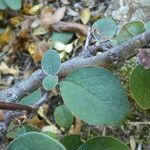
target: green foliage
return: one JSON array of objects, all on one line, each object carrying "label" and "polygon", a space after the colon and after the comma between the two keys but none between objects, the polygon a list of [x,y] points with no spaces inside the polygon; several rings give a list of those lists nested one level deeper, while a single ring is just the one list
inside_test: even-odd
[{"label": "green foliage", "polygon": [[67,150],[77,150],[80,146],[81,145],[84,143],[82,141],[80,135],[75,134],[73,135],[68,135],[63,137],[58,141],[61,143],[65,146]]},{"label": "green foliage", "polygon": [[105,37],[108,38],[108,37],[111,38],[116,34],[117,29],[117,25],[115,21],[111,18],[104,18],[100,19],[94,23],[92,27],[94,36],[99,43],[101,39]]},{"label": "green foliage", "polygon": [[7,6],[5,2],[3,1],[5,0],[0,0],[0,10],[3,10],[7,8]]},{"label": "green foliage", "polygon": [[73,33],[69,32],[53,32],[53,33],[50,39],[53,43],[58,41],[64,43],[64,44],[68,44],[72,38],[73,37]]},{"label": "green foliage", "polygon": [[132,94],[134,97],[138,105],[144,109],[146,109],[150,108],[150,69],[145,69],[140,65],[138,65],[133,71],[130,78],[130,86]]},{"label": "green foliage", "polygon": [[59,138],[60,137],[56,134],[50,131],[42,131],[42,133],[54,139],[58,140]]},{"label": "green foliage", "polygon": [[25,105],[29,105],[33,104],[41,98],[41,89],[39,89],[33,92],[29,95],[25,97],[22,99],[21,100],[19,103]]},{"label": "green foliage", "polygon": [[59,72],[61,63],[60,58],[58,52],[52,49],[53,50],[49,50],[44,53],[41,64],[43,71],[47,74],[52,76],[57,74]]},{"label": "green foliage", "polygon": [[150,21],[146,23],[145,26],[145,31],[149,31],[150,29]]},{"label": "green foliage", "polygon": [[0,0],[0,9],[3,10],[7,8],[8,7],[13,10],[17,10],[21,9],[21,6],[22,0]]},{"label": "green foliage", "polygon": [[65,81],[62,82],[60,87],[62,96],[65,104],[68,109],[76,116],[80,118],[82,120],[90,124],[96,125],[109,124],[115,124],[123,120],[123,119],[127,114],[129,110],[129,103],[127,97],[123,88],[120,82],[112,73],[107,70],[103,68],[93,67],[83,67],[85,68],[81,68],[74,71],[66,77]]},{"label": "green foliage", "polygon": [[36,132],[28,132],[30,133],[21,134],[23,135],[19,136],[14,140],[10,143],[7,149],[8,150],[66,150],[64,146],[52,138],[51,138],[48,136],[44,134]]},{"label": "green foliage", "polygon": [[55,110],[54,115],[56,123],[61,127],[65,128],[69,128],[72,124],[73,122],[73,118],[74,118],[70,111],[67,109],[65,105],[60,105],[62,106],[58,106]]},{"label": "green foliage", "polygon": [[4,28],[0,28],[0,34],[2,34],[6,31],[5,30]]},{"label": "green foliage", "polygon": [[22,127],[14,128],[17,126],[12,122],[9,126],[8,130],[13,130],[10,132],[8,132],[6,136],[9,138],[13,139],[20,135],[25,133],[34,131],[39,132],[40,132],[40,128],[39,130],[37,127],[30,125],[26,124],[21,126]]},{"label": "green foliage", "polygon": [[53,89],[54,89],[58,82],[58,76],[54,76],[48,75],[50,76],[46,76],[43,81],[43,86],[45,90],[49,91]]},{"label": "green foliage", "polygon": [[[73,71],[67,76],[65,80],[61,82],[60,87],[61,94],[65,104],[60,106],[56,107],[54,114],[55,122],[61,127],[68,129],[73,124],[74,116],[92,125],[109,125],[118,124],[124,120],[128,113],[130,107],[126,93],[121,83],[116,76],[115,76],[109,71],[100,67],[84,67]],[[46,131],[40,132],[40,129],[30,125],[24,125],[21,127],[16,129],[10,133],[6,133],[8,138],[17,138],[10,143],[7,149],[10,150],[50,150],[100,150],[98,149],[107,150],[130,150],[129,147],[120,141],[114,138],[105,136],[93,138],[84,143],[81,139],[80,135],[69,135],[65,136],[60,139],[57,135],[50,131]],[[140,21],[134,21],[126,24],[122,27],[117,36],[116,37],[117,27],[116,21],[111,18],[102,18],[94,23],[92,27],[93,34],[98,43],[106,41],[112,45],[114,40],[118,44],[119,44],[141,33],[145,30],[146,31],[150,30],[150,21],[145,25]],[[131,74],[130,81],[130,86],[131,92],[138,105],[144,109],[150,109],[150,104],[149,98],[150,96],[150,69],[145,70],[142,66],[138,65]],[[42,69],[47,75],[42,82],[45,90],[50,91],[58,84],[58,76],[56,75],[59,71],[61,66],[61,61],[58,52],[52,49],[46,51],[43,56],[41,64]],[[73,33],[65,32],[54,32],[50,38],[50,39],[53,44],[58,41],[67,44],[70,42],[73,37]],[[22,99],[19,103],[26,105],[31,105],[41,98],[41,89],[38,89]],[[0,9],[3,10],[9,7],[11,9],[16,10],[20,10],[22,0],[0,0]],[[141,62],[148,64],[149,60],[148,53],[144,53],[139,53]],[[4,29],[0,29],[0,34],[4,32]],[[123,72],[127,74],[129,73]]]},{"label": "green foliage", "polygon": [[140,21],[132,21],[134,22],[130,22],[126,24],[123,26],[122,27],[117,36],[116,40],[117,44],[119,44],[131,38],[132,38],[137,35],[143,33],[144,29],[144,23]]},{"label": "green foliage", "polygon": [[41,132],[39,131],[41,130],[36,127],[31,125],[25,124],[27,125],[24,125],[20,128],[19,129],[17,132],[17,136],[21,135],[25,133],[34,131],[39,132]]},{"label": "green foliage", "polygon": [[77,150],[130,150],[129,147],[120,141],[114,138],[110,137],[97,137],[93,138],[89,140],[79,147]]}]

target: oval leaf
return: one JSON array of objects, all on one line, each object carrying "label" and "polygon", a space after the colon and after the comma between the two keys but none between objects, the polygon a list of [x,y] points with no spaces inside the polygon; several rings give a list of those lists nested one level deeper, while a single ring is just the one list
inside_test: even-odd
[{"label": "oval leaf", "polygon": [[52,76],[57,74],[59,71],[61,63],[59,55],[57,51],[53,50],[49,50],[45,52],[43,56],[41,64],[42,66],[43,71],[47,74],[49,75],[53,75]]},{"label": "oval leaf", "polygon": [[130,78],[130,86],[132,94],[136,101],[138,105],[144,109],[146,109],[150,108],[150,69],[145,69],[140,65],[138,65],[133,71]]},{"label": "oval leaf", "polygon": [[22,0],[4,0],[4,1],[10,9],[15,10],[19,10],[21,7]]},{"label": "oval leaf", "polygon": [[4,33],[5,31],[5,29],[4,28],[0,28],[0,35]]},{"label": "oval leaf", "polygon": [[69,128],[72,124],[73,122],[73,118],[74,118],[70,111],[67,109],[65,105],[60,105],[62,106],[58,106],[55,110],[54,115],[56,123],[61,127],[65,128]]},{"label": "oval leaf", "polygon": [[93,138],[89,140],[82,145],[80,146],[78,150],[132,150],[129,147],[120,141],[114,138],[110,137],[96,137],[94,138]]},{"label": "oval leaf", "polygon": [[7,8],[7,6],[5,2],[3,1],[5,0],[0,0],[0,10],[3,10]]},{"label": "oval leaf", "polygon": [[109,124],[113,124],[117,123],[123,119],[126,116],[129,109],[129,103],[127,97],[123,88],[120,82],[112,73],[107,70],[103,68],[93,67],[84,67],[86,68],[81,68],[74,71],[70,74],[67,77],[65,81],[61,83],[61,93],[65,104],[68,109],[79,118],[84,121],[90,124],[96,125]]},{"label": "oval leaf", "polygon": [[40,132],[40,129],[34,126],[26,124],[27,125],[24,125],[20,128],[19,129],[16,133],[18,137],[19,136],[25,133],[30,132],[36,131],[34,132]]},{"label": "oval leaf", "polygon": [[150,29],[150,21],[146,23],[145,26],[145,31],[149,31]]},{"label": "oval leaf", "polygon": [[42,131],[42,133],[48,136],[49,136],[54,139],[58,140],[59,138],[59,136],[57,134],[50,131]]},{"label": "oval leaf", "polygon": [[9,130],[13,130],[9,132],[8,132],[6,136],[9,138],[13,139],[16,138],[16,137],[28,132],[37,131],[35,132],[40,132],[40,129],[34,126],[26,124],[20,127],[16,128],[15,129],[16,125],[12,123],[9,125]]},{"label": "oval leaf", "polygon": [[90,13],[90,9],[88,8],[84,8],[86,9],[82,9],[80,13],[80,17],[82,22],[85,24],[87,24],[89,22],[91,15]]},{"label": "oval leaf", "polygon": [[29,95],[23,98],[19,101],[19,103],[25,105],[29,105],[33,104],[41,98],[41,89],[39,89],[33,92]]},{"label": "oval leaf", "polygon": [[112,37],[116,34],[117,28],[116,22],[111,18],[103,18],[99,20],[94,23],[92,27],[94,36],[95,37],[97,41],[99,41],[104,37]]},{"label": "oval leaf", "polygon": [[31,133],[26,133],[20,136],[11,142],[8,147],[7,150],[66,150],[64,146],[56,141],[56,140],[53,139],[44,134],[35,132],[29,132]]},{"label": "oval leaf", "polygon": [[58,41],[62,43],[67,44],[69,43],[73,36],[73,33],[69,32],[53,32],[52,37],[51,35],[50,40],[54,43]]},{"label": "oval leaf", "polygon": [[45,90],[49,91],[53,89],[54,89],[58,82],[58,76],[52,76],[48,75],[50,76],[46,76],[43,81],[43,86]]},{"label": "oval leaf", "polygon": [[68,135],[63,137],[58,141],[61,143],[65,146],[67,150],[77,150],[83,143],[81,139],[80,135],[75,134],[73,135]]},{"label": "oval leaf", "polygon": [[132,21],[134,22],[130,22],[124,25],[123,26],[119,32],[116,39],[117,44],[119,44],[137,35],[143,33],[144,29],[144,23],[141,21]]}]

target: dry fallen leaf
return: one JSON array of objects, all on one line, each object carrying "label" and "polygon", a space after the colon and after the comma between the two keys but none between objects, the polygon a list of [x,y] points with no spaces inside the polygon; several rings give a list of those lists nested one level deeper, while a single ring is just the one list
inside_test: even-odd
[{"label": "dry fallen leaf", "polygon": [[32,22],[31,27],[32,28],[37,28],[41,23],[42,22],[38,19],[36,19]]},{"label": "dry fallen leaf", "polygon": [[24,19],[20,16],[14,16],[16,17],[12,17],[10,20],[11,24],[16,27],[20,25],[23,20]]},{"label": "dry fallen leaf", "polygon": [[37,5],[36,5],[29,9],[28,13],[33,15],[39,11],[42,6],[41,4]]},{"label": "dry fallen leaf", "polygon": [[89,22],[90,18],[90,9],[88,8],[84,8],[86,9],[81,10],[80,15],[81,21],[85,24],[87,24]]},{"label": "dry fallen leaf", "polygon": [[60,58],[62,61],[64,57],[65,59],[66,54],[65,51],[63,51],[59,53]]},{"label": "dry fallen leaf", "polygon": [[65,49],[66,45],[63,43],[59,41],[56,41],[54,44],[54,48],[58,51],[63,51]]},{"label": "dry fallen leaf", "polygon": [[50,48],[49,44],[45,41],[41,41],[37,43],[36,42],[37,48],[37,49],[33,56],[34,61],[35,63],[41,61],[43,55],[45,51],[49,49]]},{"label": "dry fallen leaf", "polygon": [[60,134],[62,132],[60,130],[53,125],[48,125],[50,126],[44,126],[42,129],[42,131],[48,131],[52,132],[56,134]]},{"label": "dry fallen leaf", "polygon": [[40,26],[33,31],[33,35],[37,35],[35,36],[47,34],[49,32],[48,28],[45,28],[41,26]]},{"label": "dry fallen leaf", "polygon": [[64,31],[71,32],[80,33],[78,34],[82,35],[86,36],[88,31],[88,26],[86,25],[81,24],[77,23],[66,22],[60,21],[55,23],[51,26],[57,31],[60,32]]},{"label": "dry fallen leaf", "polygon": [[64,17],[66,9],[66,7],[64,7],[58,8],[53,14],[53,9],[49,7],[46,7],[42,10],[41,15],[41,23],[44,27],[48,28],[53,24],[59,21]]},{"label": "dry fallen leaf", "polygon": [[41,61],[43,53],[47,50],[48,50],[50,46],[49,45],[46,41],[40,41],[38,42],[29,44],[27,49],[29,52],[35,63],[39,62],[40,61]]},{"label": "dry fallen leaf", "polygon": [[68,44],[66,45],[64,50],[66,53],[70,53],[73,49],[73,43]]},{"label": "dry fallen leaf", "polygon": [[80,134],[83,123],[82,122],[80,119],[76,118],[75,121],[74,125],[71,126],[69,130],[69,134]]},{"label": "dry fallen leaf", "polygon": [[39,119],[39,117],[37,115],[31,118],[32,119],[27,119],[26,122],[31,125],[35,126],[39,128],[43,128],[41,127],[45,126],[45,124],[44,120]]},{"label": "dry fallen leaf", "polygon": [[21,29],[19,33],[19,37],[22,38],[28,38],[30,29],[31,29],[32,19],[25,19],[21,24]]},{"label": "dry fallen leaf", "polygon": [[36,45],[33,43],[31,43],[28,48],[28,52],[29,52],[32,57],[37,49]]},{"label": "dry fallen leaf", "polygon": [[32,5],[27,3],[24,3],[23,6],[22,12],[26,14],[31,14],[29,13],[32,8]]},{"label": "dry fallen leaf", "polygon": [[135,150],[136,148],[136,141],[134,137],[132,136],[130,136],[130,146],[132,150]]},{"label": "dry fallen leaf", "polygon": [[3,32],[0,36],[0,45],[6,44],[10,41],[11,35],[11,29],[8,27],[7,27],[4,32],[4,34]]},{"label": "dry fallen leaf", "polygon": [[3,74],[9,74],[18,75],[19,71],[17,67],[16,69],[12,67],[7,67],[9,66],[5,63],[3,61],[0,65],[0,73]]}]

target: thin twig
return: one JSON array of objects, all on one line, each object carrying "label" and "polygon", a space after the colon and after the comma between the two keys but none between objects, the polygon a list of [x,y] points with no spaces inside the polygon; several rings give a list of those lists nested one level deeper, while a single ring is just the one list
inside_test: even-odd
[{"label": "thin twig", "polygon": [[87,38],[85,44],[84,49],[88,49],[89,44],[91,39],[91,27],[89,27],[88,30]]},{"label": "thin twig", "polygon": [[[43,94],[42,98],[38,100],[35,104],[32,105],[34,106],[28,106],[17,104],[2,102],[0,102],[0,109],[11,110],[16,110],[14,111],[20,110],[20,112],[18,112],[6,111],[4,116],[4,120],[1,122],[0,123],[0,142],[2,142],[5,136],[9,125],[12,119],[13,119],[24,114],[25,112],[26,111],[27,111],[29,115],[27,116],[32,116],[37,110],[41,105],[47,101],[48,92],[47,92]],[[25,110],[24,112],[21,110]]]},{"label": "thin twig", "polygon": [[48,92],[46,92],[42,97],[41,99],[37,101],[34,105],[34,108],[37,109],[45,103],[46,103],[48,95]]},{"label": "thin twig", "polygon": [[87,36],[86,40],[85,45],[82,51],[79,55],[80,56],[82,56],[86,58],[87,57],[88,57],[92,55],[90,49],[89,50],[89,45],[91,38],[91,27],[89,27],[88,30]]},{"label": "thin twig", "polygon": [[0,109],[6,110],[19,111],[25,110],[26,111],[29,113],[36,111],[35,110],[32,106],[28,106],[20,104],[13,103],[7,102],[0,102]]}]

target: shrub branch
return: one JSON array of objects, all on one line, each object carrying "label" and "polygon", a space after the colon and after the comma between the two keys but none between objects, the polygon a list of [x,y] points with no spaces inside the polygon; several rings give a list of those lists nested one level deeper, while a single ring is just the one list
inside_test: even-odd
[{"label": "shrub branch", "polygon": [[[123,43],[108,50],[109,51],[104,52],[99,55],[94,56],[90,53],[87,54],[91,54],[86,58],[85,59],[84,54],[78,56],[63,63],[62,63],[60,71],[58,75],[61,78],[65,77],[67,74],[78,68],[88,66],[98,66],[107,67],[111,65],[111,64],[115,64],[116,65],[124,63],[127,59],[129,59],[134,56],[138,53],[138,48],[142,47],[150,42],[150,30],[149,32],[145,32]],[[31,76],[8,89],[6,89],[0,92],[0,98],[5,100],[5,102],[8,102],[15,103],[19,101],[25,96],[34,91],[42,85],[42,80],[45,78],[46,74],[40,69],[39,69],[34,72],[33,72]],[[1,138],[4,137],[7,129],[7,127],[10,121],[16,114],[14,116],[7,113],[6,122],[1,122],[0,125],[0,134]],[[97,46],[92,46],[87,48],[87,50],[82,52],[88,53],[87,52],[88,50],[91,52],[91,49],[95,52],[99,49],[101,49],[101,45],[95,45]],[[44,100],[47,95],[45,95],[45,97],[39,101],[39,103],[35,106],[38,107],[42,104],[43,104]],[[1,131],[2,124],[4,125],[2,130]]]}]

